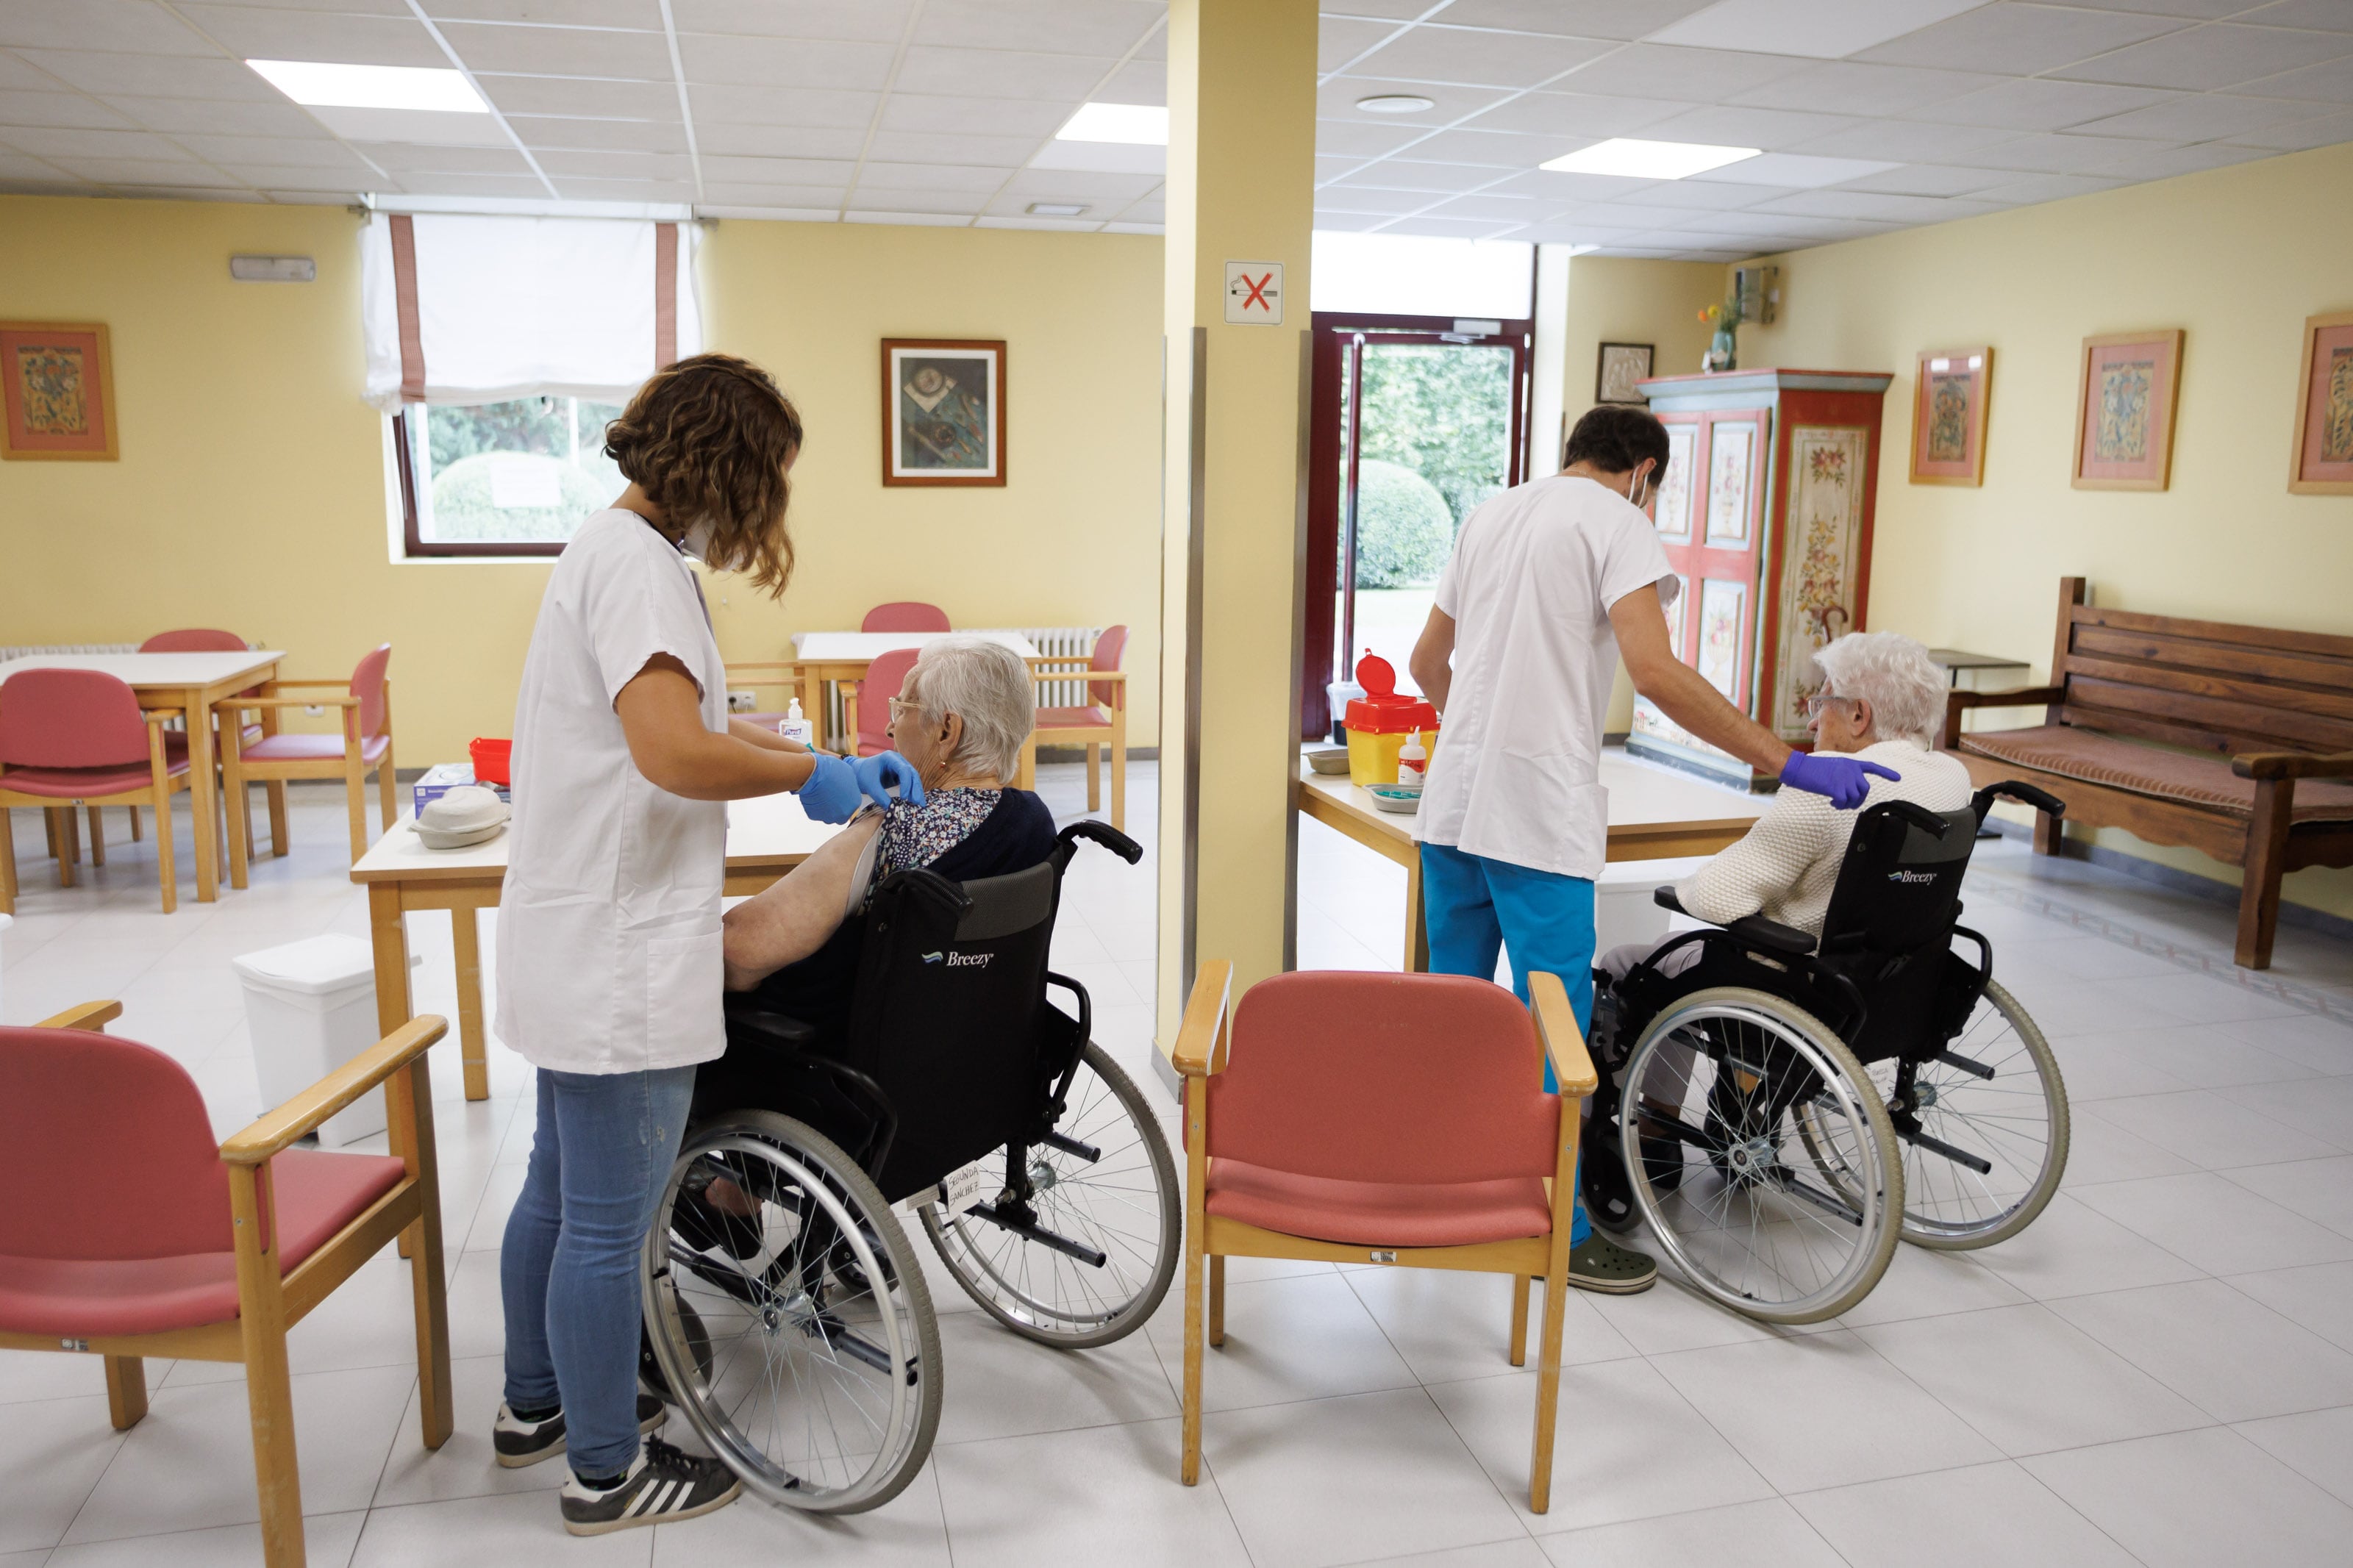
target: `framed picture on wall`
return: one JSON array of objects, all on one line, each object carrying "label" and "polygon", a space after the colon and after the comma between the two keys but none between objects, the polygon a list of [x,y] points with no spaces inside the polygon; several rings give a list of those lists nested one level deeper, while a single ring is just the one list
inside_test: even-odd
[{"label": "framed picture on wall", "polygon": [[883,483],[887,486],[1002,486],[1006,484],[1006,343],[1002,341],[889,340],[882,341]]},{"label": "framed picture on wall", "polygon": [[2293,459],[2288,489],[2298,494],[2353,494],[2353,311],[2310,317],[2305,321]]},{"label": "framed picture on wall", "polygon": [[1636,384],[1652,374],[1654,344],[1603,342],[1599,347],[1595,399],[1597,403],[1642,405],[1648,402]]},{"label": "framed picture on wall", "polygon": [[118,460],[119,449],[108,328],[102,323],[0,322],[0,458],[11,460]]},{"label": "framed picture on wall", "polygon": [[1915,484],[1981,485],[1991,355],[1989,346],[1920,353],[1917,363],[1909,479]]},{"label": "framed picture on wall", "polygon": [[2168,489],[2184,333],[2177,329],[2087,337],[2083,341],[2072,483],[2074,488],[2159,490]]}]

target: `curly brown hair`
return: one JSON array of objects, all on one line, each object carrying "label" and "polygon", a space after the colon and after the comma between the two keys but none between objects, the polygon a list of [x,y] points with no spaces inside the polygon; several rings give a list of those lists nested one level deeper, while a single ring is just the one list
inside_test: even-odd
[{"label": "curly brown hair", "polygon": [[749,572],[755,585],[774,597],[781,595],[795,568],[795,549],[786,522],[790,493],[787,467],[803,440],[803,425],[796,408],[764,369],[727,353],[705,353],[676,362],[656,373],[637,392],[619,418],[607,426],[605,454],[670,518],[681,523],[707,519],[712,528],[704,562],[713,569]]}]

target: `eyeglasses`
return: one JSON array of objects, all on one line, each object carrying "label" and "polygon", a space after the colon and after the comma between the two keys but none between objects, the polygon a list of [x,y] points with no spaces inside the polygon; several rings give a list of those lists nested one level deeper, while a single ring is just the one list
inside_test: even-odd
[{"label": "eyeglasses", "polygon": [[1833,702],[1852,704],[1856,699],[1822,691],[1806,698],[1806,711],[1810,719],[1820,715],[1825,706]]},{"label": "eyeglasses", "polygon": [[904,714],[920,714],[920,705],[918,700],[897,697],[889,700],[890,716],[894,722]]}]

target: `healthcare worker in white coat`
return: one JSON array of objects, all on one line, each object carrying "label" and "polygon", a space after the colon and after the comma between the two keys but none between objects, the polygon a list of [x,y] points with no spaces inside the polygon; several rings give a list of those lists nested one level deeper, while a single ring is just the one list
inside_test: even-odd
[{"label": "healthcare worker in white coat", "polygon": [[[1877,763],[1799,753],[1736,709],[1674,653],[1663,613],[1681,589],[1643,508],[1670,455],[1665,428],[1645,409],[1602,405],[1580,418],[1565,445],[1562,473],[1503,491],[1464,520],[1409,668],[1444,721],[1419,808],[1425,919],[1432,972],[1492,977],[1505,949],[1523,1001],[1532,970],[1556,973],[1567,988],[1581,1029],[1590,1026],[1596,879],[1606,860],[1608,795],[1598,771],[1604,717],[1620,656],[1636,689],[1693,735],[1796,787],[1852,809],[1865,798],[1869,774],[1897,776]],[[1652,1260],[1592,1234],[1580,1203],[1572,1235],[1570,1283],[1590,1290],[1631,1294],[1656,1281]]]},{"label": "healthcare worker in white coat", "polygon": [[787,476],[803,439],[798,413],[763,370],[733,356],[702,354],[657,372],[607,431],[607,451],[631,484],[612,507],[586,519],[559,558],[545,592],[523,668],[513,735],[513,814],[498,934],[498,1034],[536,1068],[536,1128],[525,1181],[505,1229],[501,1264],[505,1328],[505,1387],[491,1435],[499,1464],[517,1468],[565,1454],[571,1472],[558,1495],[565,1529],[581,1535],[693,1517],[732,1501],[741,1485],[723,1467],[651,1438],[664,1406],[638,1392],[640,1249],[681,1141],[698,1065],[723,1053],[722,892],[728,801],[792,791],[817,821],[845,822],[867,798],[887,806],[892,784],[921,799],[917,775],[893,752],[853,762],[810,752],[726,713],[725,674],[690,555],[780,595],[792,569]]}]

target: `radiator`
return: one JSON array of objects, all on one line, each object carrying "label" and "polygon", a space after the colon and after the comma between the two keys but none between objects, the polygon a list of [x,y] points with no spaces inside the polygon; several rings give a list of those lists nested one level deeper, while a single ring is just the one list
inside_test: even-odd
[{"label": "radiator", "polygon": [[[1075,626],[1011,628],[1029,639],[1043,656],[1086,658],[1092,655],[1101,628]],[[1085,705],[1085,683],[1079,679],[1039,681],[1037,700],[1040,707],[1067,707]]]},{"label": "radiator", "polygon": [[113,644],[16,646],[0,646],[0,661],[36,656],[135,653],[140,650],[137,643]]}]

